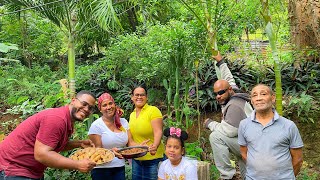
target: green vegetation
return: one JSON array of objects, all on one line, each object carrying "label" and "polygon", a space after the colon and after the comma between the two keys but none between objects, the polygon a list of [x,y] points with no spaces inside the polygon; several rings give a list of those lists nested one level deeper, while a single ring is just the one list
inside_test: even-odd
[{"label": "green vegetation", "polygon": [[[299,123],[318,123],[320,106],[320,73],[319,48],[309,47],[305,49],[296,49],[295,44],[291,44],[290,24],[288,20],[289,14],[287,8],[289,2],[276,1],[265,5],[258,0],[235,1],[231,0],[211,1],[180,0],[176,1],[166,0],[139,1],[135,0],[121,1],[106,1],[86,0],[80,1],[66,0],[60,5],[56,3],[46,4],[47,1],[36,1],[35,5],[27,1],[1,1],[0,12],[0,103],[0,113],[4,115],[15,115],[14,118],[1,123],[0,135],[9,133],[23,119],[45,108],[62,106],[70,102],[59,83],[59,79],[68,79],[70,90],[67,95],[72,95],[72,91],[89,90],[98,95],[104,92],[111,93],[119,106],[125,110],[125,118],[128,118],[133,108],[130,98],[130,92],[134,85],[142,82],[147,85],[149,102],[159,107],[163,113],[165,126],[178,126],[190,131],[191,137],[186,146],[187,154],[205,161],[213,161],[206,154],[210,154],[211,150],[202,128],[202,119],[209,113],[218,113],[220,110],[212,91],[212,86],[219,76],[211,57],[212,53],[211,48],[219,49],[227,58],[229,66],[239,86],[247,93],[256,83],[265,83],[282,89],[283,97],[277,100],[283,107],[283,114]],[[88,179],[89,175],[73,171],[48,169],[45,179]],[[82,124],[77,124],[73,138],[87,138],[88,127],[99,114],[94,114]],[[305,166],[298,179],[317,179],[319,168],[315,172]],[[212,165],[211,170],[213,179],[218,177],[216,168]],[[276,85],[275,77],[282,82]],[[73,152],[63,153],[67,157]],[[131,170],[127,168],[127,178]],[[37,5],[37,8],[26,9]],[[272,42],[270,47],[268,39]]]}]

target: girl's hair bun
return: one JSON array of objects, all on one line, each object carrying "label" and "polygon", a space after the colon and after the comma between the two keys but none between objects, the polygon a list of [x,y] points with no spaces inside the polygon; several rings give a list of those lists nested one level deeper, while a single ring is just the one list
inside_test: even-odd
[{"label": "girl's hair bun", "polygon": [[179,129],[181,128],[169,127],[171,128],[166,128],[163,133],[165,135],[163,136],[169,137],[169,136],[173,137],[177,137],[184,141],[188,139],[188,135],[186,131]]}]

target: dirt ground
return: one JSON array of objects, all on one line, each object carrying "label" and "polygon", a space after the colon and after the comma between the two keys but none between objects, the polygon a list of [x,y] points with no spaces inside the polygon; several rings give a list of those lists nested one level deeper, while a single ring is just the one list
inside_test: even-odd
[{"label": "dirt ground", "polygon": [[17,125],[18,124],[23,120],[19,118],[20,116],[21,115],[7,114],[2,114],[0,111],[0,134],[4,134],[6,135],[14,129]]}]

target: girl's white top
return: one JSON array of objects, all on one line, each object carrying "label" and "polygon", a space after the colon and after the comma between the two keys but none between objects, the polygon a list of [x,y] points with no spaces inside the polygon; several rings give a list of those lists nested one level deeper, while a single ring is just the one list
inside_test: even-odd
[{"label": "girl's white top", "polygon": [[158,173],[158,177],[165,180],[182,180],[180,179],[187,180],[198,180],[197,172],[197,168],[196,165],[186,158],[184,157],[182,157],[182,159],[179,165],[177,166],[172,166],[172,165],[169,159],[166,160],[161,163]]}]

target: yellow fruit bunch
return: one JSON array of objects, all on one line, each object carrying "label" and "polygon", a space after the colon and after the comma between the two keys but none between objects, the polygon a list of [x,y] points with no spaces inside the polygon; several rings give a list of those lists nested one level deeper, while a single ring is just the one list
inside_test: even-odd
[{"label": "yellow fruit bunch", "polygon": [[114,156],[113,152],[107,149],[101,148],[95,148],[91,147],[89,148],[81,149],[72,154],[69,158],[73,159],[74,160],[78,160],[89,159],[96,163],[97,165],[107,163],[112,161],[114,157]]}]

